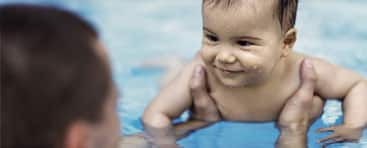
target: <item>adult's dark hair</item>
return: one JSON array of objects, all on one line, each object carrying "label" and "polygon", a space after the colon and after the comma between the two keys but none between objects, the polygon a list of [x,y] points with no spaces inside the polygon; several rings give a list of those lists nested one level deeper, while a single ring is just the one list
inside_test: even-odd
[{"label": "adult's dark hair", "polygon": [[71,123],[80,120],[92,123],[97,123],[102,119],[103,107],[106,101],[107,94],[111,85],[111,78],[108,63],[101,58],[97,53],[96,45],[97,39],[97,33],[88,23],[72,13],[57,8],[44,6],[12,4],[0,6],[0,37],[1,59],[1,144],[0,148],[10,148],[21,147],[34,148],[32,147],[43,148],[60,147],[64,139],[65,132]]},{"label": "adult's dark hair", "polygon": [[[277,1],[277,6],[275,10],[275,12],[276,12],[283,31],[287,31],[295,26],[297,14],[298,4],[298,0],[271,0],[273,1]],[[223,6],[228,7],[240,2],[242,0],[203,0],[203,4],[215,4],[213,5],[223,4]],[[266,1],[268,0],[264,0]]]}]

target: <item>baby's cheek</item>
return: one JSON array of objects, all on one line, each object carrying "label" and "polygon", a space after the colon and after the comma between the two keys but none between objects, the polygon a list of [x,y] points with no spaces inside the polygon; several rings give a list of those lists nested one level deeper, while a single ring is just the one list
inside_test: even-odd
[{"label": "baby's cheek", "polygon": [[202,47],[201,49],[201,53],[200,53],[202,58],[206,64],[213,63],[214,60],[216,56],[217,52],[214,50],[210,48],[206,47]]},{"label": "baby's cheek", "polygon": [[258,76],[259,77],[263,77],[267,75],[271,70],[271,69],[267,62],[264,62],[264,60],[258,59],[248,59],[244,61],[243,59],[241,62],[241,64],[245,71],[250,72],[253,74]]},{"label": "baby's cheek", "polygon": [[241,64],[243,66],[247,68],[253,69],[257,69],[257,68],[261,67],[261,66],[263,62],[263,60],[261,60],[260,56],[256,55],[252,53],[236,53],[237,56],[236,56],[239,61]]},{"label": "baby's cheek", "polygon": [[261,53],[255,52],[238,52],[240,53],[236,53],[239,60],[244,67],[254,70],[259,71],[268,71],[265,69],[271,69],[271,67],[273,67],[274,60],[267,56]]},{"label": "baby's cheek", "polygon": [[267,73],[271,73],[272,70],[274,66],[274,63],[272,62],[270,62],[266,60],[259,60],[257,64],[257,69],[255,70],[259,73],[264,74],[266,75]]}]

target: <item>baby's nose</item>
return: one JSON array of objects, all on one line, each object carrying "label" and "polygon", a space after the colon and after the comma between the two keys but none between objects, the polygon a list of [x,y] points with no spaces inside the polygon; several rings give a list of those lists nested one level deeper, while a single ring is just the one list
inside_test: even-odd
[{"label": "baby's nose", "polygon": [[236,57],[231,54],[232,53],[226,52],[222,52],[220,53],[219,53],[217,57],[219,62],[223,64],[232,64],[236,62]]}]

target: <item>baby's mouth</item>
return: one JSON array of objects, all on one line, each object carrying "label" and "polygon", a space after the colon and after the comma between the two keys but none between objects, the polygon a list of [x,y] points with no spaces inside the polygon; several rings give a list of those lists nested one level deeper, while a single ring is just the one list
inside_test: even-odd
[{"label": "baby's mouth", "polygon": [[232,69],[219,67],[215,65],[213,65],[213,67],[225,73],[231,73],[235,74],[240,73],[244,73],[245,71],[244,70],[236,69]]}]

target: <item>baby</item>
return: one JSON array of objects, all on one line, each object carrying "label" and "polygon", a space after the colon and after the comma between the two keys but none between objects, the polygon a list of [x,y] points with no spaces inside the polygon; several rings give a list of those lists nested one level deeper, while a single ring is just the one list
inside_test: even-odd
[{"label": "baby", "polygon": [[[203,39],[201,49],[196,57],[184,69],[177,77],[166,86],[147,108],[143,116],[143,121],[147,132],[154,138],[161,136],[172,137],[172,130],[171,120],[179,116],[193,105],[189,84],[189,80],[194,70],[196,65],[203,65],[207,73],[209,93],[216,103],[217,108],[224,120],[246,122],[263,122],[277,120],[278,116],[287,100],[294,94],[300,84],[300,77],[299,73],[301,62],[306,58],[313,64],[317,77],[314,95],[324,99],[339,98],[343,100],[344,114],[344,121],[342,125],[323,129],[319,131],[333,131],[335,133],[319,141],[331,140],[335,142],[358,140],[367,124],[367,81],[360,75],[350,70],[332,64],[318,58],[308,56],[292,51],[294,45],[296,41],[297,32],[294,27],[296,18],[298,0],[203,0]],[[162,129],[164,134],[154,134],[156,129]]]}]

